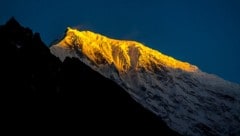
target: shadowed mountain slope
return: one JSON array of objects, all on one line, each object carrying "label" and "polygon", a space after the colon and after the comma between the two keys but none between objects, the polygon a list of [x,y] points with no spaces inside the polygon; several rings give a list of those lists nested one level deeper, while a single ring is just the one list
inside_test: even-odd
[{"label": "shadowed mountain slope", "polygon": [[123,133],[127,134],[129,130],[138,133],[147,132],[148,134],[155,133],[159,135],[179,135],[171,130],[155,115],[144,108],[130,97],[130,95],[114,82],[104,77],[77,59],[73,58],[68,58],[63,62],[51,54],[49,50],[41,40],[38,33],[34,33],[28,28],[22,27],[13,17],[4,25],[0,26],[0,41],[2,52],[2,83],[1,95],[3,102],[4,121],[6,129],[24,131],[28,132],[33,129],[36,133],[49,131],[56,133],[66,133],[89,134],[97,132],[99,134]]}]

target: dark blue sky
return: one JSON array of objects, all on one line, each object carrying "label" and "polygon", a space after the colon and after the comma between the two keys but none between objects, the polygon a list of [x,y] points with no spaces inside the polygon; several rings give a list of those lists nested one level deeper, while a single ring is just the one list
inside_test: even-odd
[{"label": "dark blue sky", "polygon": [[149,0],[145,1],[141,0],[86,0],[66,0],[62,1],[56,0],[1,0],[0,5],[0,24],[4,24],[13,15],[22,25],[30,27],[36,32],[40,32],[42,38],[46,44],[50,44],[55,39],[62,35],[67,26],[79,27],[97,32],[113,38],[122,39],[127,39],[136,40],[145,44],[166,54],[181,60],[189,62],[196,65],[205,72],[216,74],[228,80],[240,83],[240,4],[240,0]]}]

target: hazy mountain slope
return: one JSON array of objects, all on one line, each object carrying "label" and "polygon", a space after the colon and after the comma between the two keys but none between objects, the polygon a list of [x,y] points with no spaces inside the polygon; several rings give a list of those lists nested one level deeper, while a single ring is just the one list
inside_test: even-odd
[{"label": "hazy mountain slope", "polygon": [[51,52],[57,56],[63,61],[66,56],[71,57],[75,57],[83,62],[106,77],[113,80],[121,86],[138,102],[164,120],[169,127],[184,135],[240,135],[240,117],[240,86],[237,84],[231,83],[216,76],[205,73],[200,70],[195,66],[185,62],[182,62],[145,46],[140,43],[133,41],[116,40],[88,31],[80,31],[69,28],[68,29],[64,38],[56,44],[51,47]]},{"label": "hazy mountain slope", "polygon": [[58,133],[77,134],[102,134],[121,133],[126,134],[130,131],[139,134],[144,132],[168,135],[178,135],[177,133],[169,129],[160,119],[137,103],[119,86],[114,82],[104,77],[78,60],[69,58],[62,62],[57,58],[51,54],[49,50],[40,39],[39,34],[33,34],[31,30],[20,26],[16,20],[12,18],[4,25],[0,26],[0,42],[2,49],[2,54],[3,58],[1,76],[3,80],[2,85],[1,93],[2,101],[2,122],[5,130],[9,133],[13,131],[28,133],[31,129],[35,133],[48,132]]}]

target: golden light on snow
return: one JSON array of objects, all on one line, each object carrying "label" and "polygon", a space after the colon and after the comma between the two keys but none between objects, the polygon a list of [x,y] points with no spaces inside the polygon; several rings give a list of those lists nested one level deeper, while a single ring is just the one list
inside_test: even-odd
[{"label": "golden light on snow", "polygon": [[175,69],[179,69],[190,72],[194,72],[198,70],[197,67],[188,63],[177,60],[169,56],[163,54],[156,50],[154,50],[140,43],[134,41],[118,40],[112,39],[105,36],[88,31],[81,31],[74,29],[68,28],[67,36],[57,45],[66,48],[77,48],[94,63],[99,65],[104,64],[110,64],[110,65],[114,64],[118,71],[122,72],[127,71],[132,69],[136,69],[143,68],[147,70],[151,70],[157,67],[164,66]]}]

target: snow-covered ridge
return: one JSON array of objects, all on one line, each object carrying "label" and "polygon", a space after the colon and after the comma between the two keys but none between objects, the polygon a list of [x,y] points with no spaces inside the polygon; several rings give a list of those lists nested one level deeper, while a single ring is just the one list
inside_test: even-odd
[{"label": "snow-covered ridge", "polygon": [[112,79],[125,89],[135,100],[160,117],[166,122],[169,127],[184,135],[240,135],[240,86],[237,84],[231,83],[216,76],[205,73],[200,70],[195,66],[185,62],[182,62],[143,45],[143,44],[133,41],[116,40],[88,31],[79,31],[74,29],[68,28],[66,35],[60,42],[50,48],[52,53],[59,57],[63,61],[67,56],[79,58],[83,62],[106,77]]},{"label": "snow-covered ridge", "polygon": [[93,62],[98,65],[106,63],[110,64],[114,64],[116,68],[120,71],[127,71],[131,69],[136,69],[140,67],[151,70],[153,65],[163,65],[167,67],[189,71],[197,71],[197,67],[189,64],[189,63],[179,61],[171,57],[165,55],[155,50],[149,48],[145,46],[140,43],[133,41],[128,41],[111,39],[107,37],[88,31],[79,31],[75,29],[68,28],[66,36],[57,46],[69,49],[77,48],[87,57]]}]

